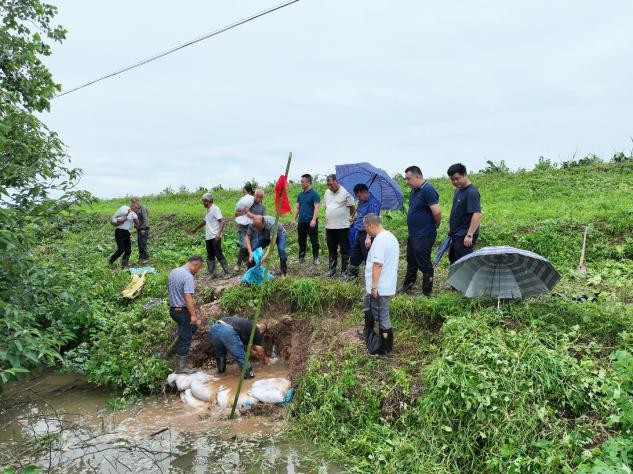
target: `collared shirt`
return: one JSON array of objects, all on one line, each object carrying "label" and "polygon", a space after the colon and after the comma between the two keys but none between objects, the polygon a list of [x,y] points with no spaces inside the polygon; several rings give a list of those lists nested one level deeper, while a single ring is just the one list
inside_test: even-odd
[{"label": "collared shirt", "polygon": [[122,223],[116,226],[117,229],[130,230],[134,224],[134,220],[139,218],[135,212],[131,211],[129,206],[121,206],[115,213],[112,218],[113,222],[115,222],[120,218],[126,216],[126,220]]},{"label": "collared shirt", "polygon": [[433,237],[437,235],[437,226],[430,207],[439,202],[439,195],[433,186],[427,180],[419,188],[410,190],[409,203],[409,207],[407,217],[408,230],[409,236],[420,237]]},{"label": "collared shirt", "polygon": [[[264,222],[264,228],[260,230],[255,227],[254,223],[251,223],[248,227],[247,231],[247,235],[252,239],[258,238],[261,239],[266,239],[270,240],[275,220],[275,218],[271,216],[263,216]],[[282,225],[278,223],[277,235],[286,234],[285,230]]]},{"label": "collared shirt", "polygon": [[213,204],[208,208],[206,209],[205,218],[206,225],[205,226],[205,239],[208,240],[213,239],[218,235],[220,227],[220,221],[223,217],[219,207]]},{"label": "collared shirt", "polygon": [[314,189],[310,188],[309,190],[303,191],[299,194],[297,198],[297,202],[299,205],[298,222],[309,222],[313,219],[315,204],[320,203],[320,196]]},{"label": "collared shirt", "polygon": [[373,214],[380,215],[381,206],[380,202],[370,193],[367,201],[363,202],[359,202],[356,211],[356,219],[354,222],[352,227],[357,231],[364,231],[365,229],[363,219],[368,214]]},{"label": "collared shirt", "polygon": [[[463,236],[467,235],[470,225],[473,213],[477,212],[481,212],[480,197],[478,189],[474,185],[470,184],[462,189],[456,189],[454,195],[453,204],[449,220],[451,235],[456,236]],[[478,236],[479,232],[479,227],[474,231],[474,236]]]},{"label": "collared shirt", "polygon": [[174,269],[169,273],[168,280],[168,293],[169,305],[172,307],[182,307],[186,306],[184,295],[189,294],[193,295],[195,290],[195,279],[187,264]]},{"label": "collared shirt", "polygon": [[342,229],[349,228],[350,224],[349,220],[350,216],[349,206],[354,206],[354,201],[351,195],[343,186],[339,186],[339,188],[336,192],[332,192],[329,188],[324,195],[324,207],[326,211],[326,229]]},{"label": "collared shirt", "polygon": [[[254,200],[254,196],[250,195],[251,194],[246,194],[239,199],[234,210],[239,211],[246,211],[250,210],[251,206],[253,206]],[[247,225],[252,222],[250,218],[245,214],[236,217],[235,222],[240,225]]]},{"label": "collared shirt", "polygon": [[390,296],[394,295],[396,291],[399,254],[399,244],[396,238],[391,232],[384,230],[376,235],[369,250],[366,262],[365,270],[366,292],[371,294],[373,263],[378,263],[382,264],[382,268],[377,287],[378,296]]}]

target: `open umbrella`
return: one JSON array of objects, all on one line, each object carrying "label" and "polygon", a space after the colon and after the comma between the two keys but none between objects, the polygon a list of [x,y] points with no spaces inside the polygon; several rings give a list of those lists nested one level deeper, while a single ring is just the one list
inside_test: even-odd
[{"label": "open umbrella", "polygon": [[338,183],[342,185],[349,193],[353,195],[353,189],[356,184],[362,183],[367,185],[371,194],[381,203],[381,210],[393,210],[400,209],[403,204],[403,194],[401,189],[397,182],[390,177],[384,170],[375,167],[368,163],[365,162],[361,163],[336,165],[335,170]]},{"label": "open umbrella", "polygon": [[442,243],[439,248],[433,263],[433,267],[436,267],[447,250],[449,249],[452,242],[452,238],[449,236],[447,236]]},{"label": "open umbrella", "polygon": [[550,291],[560,279],[560,275],[547,259],[536,253],[507,246],[483,248],[463,257],[451,265],[449,272],[448,283],[468,297],[489,296],[501,299],[512,298],[518,299],[540,294]]}]

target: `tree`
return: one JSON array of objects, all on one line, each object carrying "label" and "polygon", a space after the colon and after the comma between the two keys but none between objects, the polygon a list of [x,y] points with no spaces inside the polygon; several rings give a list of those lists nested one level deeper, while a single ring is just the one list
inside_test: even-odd
[{"label": "tree", "polygon": [[63,27],[51,25],[57,9],[38,0],[0,0],[0,164],[0,321],[0,391],[3,383],[32,368],[59,359],[59,348],[73,337],[72,331],[55,320],[62,310],[73,304],[72,297],[58,277],[45,271],[34,249],[40,233],[63,216],[75,203],[91,198],[88,193],[74,190],[80,175],[80,170],[71,168],[63,143],[35,114],[49,110],[51,100],[60,89],[41,59],[51,54],[51,47],[46,41],[63,41],[66,33]]}]

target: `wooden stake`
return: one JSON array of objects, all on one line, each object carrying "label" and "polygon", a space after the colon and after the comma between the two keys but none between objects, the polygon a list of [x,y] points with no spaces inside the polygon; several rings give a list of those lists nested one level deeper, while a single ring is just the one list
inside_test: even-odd
[{"label": "wooden stake", "polygon": [[586,273],[585,261],[586,243],[588,232],[588,227],[590,226],[585,226],[581,253],[579,265],[577,269],[578,272],[584,274]]}]

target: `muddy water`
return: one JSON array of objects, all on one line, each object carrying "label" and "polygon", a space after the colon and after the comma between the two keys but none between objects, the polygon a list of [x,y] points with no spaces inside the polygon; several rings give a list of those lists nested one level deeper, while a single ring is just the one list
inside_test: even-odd
[{"label": "muddy water", "polygon": [[[47,372],[8,387],[0,400],[0,466],[34,463],[56,472],[269,472],[339,472],[336,468],[314,458],[311,447],[283,440],[280,435],[284,425],[281,409],[273,409],[266,415],[243,415],[234,420],[228,420],[229,409],[216,408],[196,410],[184,404],[177,393],[169,391],[160,395],[146,398],[122,410],[113,411],[107,407],[108,391],[94,386],[73,375]],[[284,363],[266,365],[254,364],[256,379],[284,376],[288,371]],[[219,381],[228,386],[236,385],[238,369],[233,363]],[[245,381],[242,391],[248,391],[253,381]]]}]

